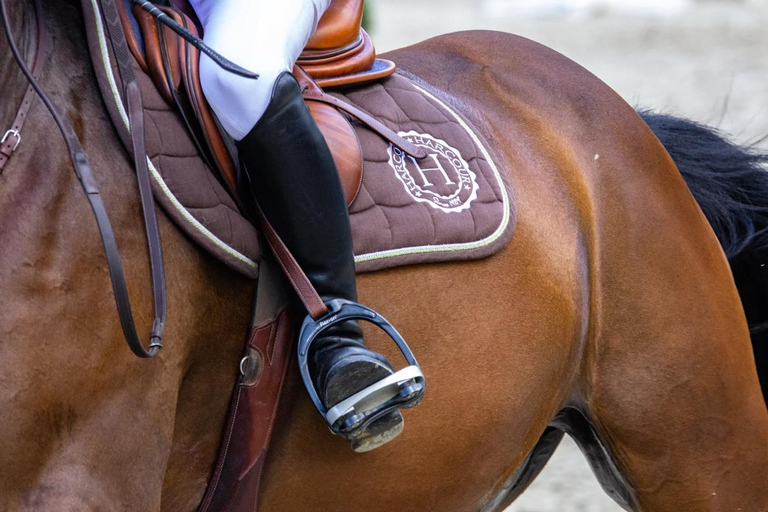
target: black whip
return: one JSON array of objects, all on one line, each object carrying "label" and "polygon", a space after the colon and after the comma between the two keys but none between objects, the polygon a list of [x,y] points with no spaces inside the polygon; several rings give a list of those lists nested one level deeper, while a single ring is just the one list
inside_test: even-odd
[{"label": "black whip", "polygon": [[227,59],[211,48],[201,39],[193,34],[159,9],[152,3],[146,0],[132,0],[134,4],[140,7],[149,13],[158,21],[165,25],[209,57],[219,66],[223,69],[239,76],[251,79],[258,79],[259,75],[243,68]]}]

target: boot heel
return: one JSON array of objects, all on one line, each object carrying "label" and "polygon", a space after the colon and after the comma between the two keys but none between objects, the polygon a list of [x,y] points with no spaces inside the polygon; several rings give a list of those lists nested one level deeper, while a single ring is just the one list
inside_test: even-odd
[{"label": "boot heel", "polygon": [[374,450],[396,438],[403,431],[404,423],[403,417],[398,409],[373,422],[354,439],[350,439],[350,443],[353,450],[358,453],[364,453]]}]

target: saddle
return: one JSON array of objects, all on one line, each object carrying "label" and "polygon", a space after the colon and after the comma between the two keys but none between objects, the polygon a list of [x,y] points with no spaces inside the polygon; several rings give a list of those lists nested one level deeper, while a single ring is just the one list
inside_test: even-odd
[{"label": "saddle", "polygon": [[[323,88],[359,85],[386,78],[397,70],[393,62],[377,58],[371,39],[361,26],[364,0],[334,0],[323,17],[293,71],[301,86],[310,112],[327,141],[337,166],[348,205],[353,202],[362,184],[363,155],[359,141],[345,113],[357,119],[409,154],[423,158],[423,153],[360,109],[324,92]],[[222,130],[203,95],[199,75],[199,50],[139,7],[134,7],[132,12],[138,24],[137,32],[125,10],[121,16],[129,47],[141,68],[152,77],[153,82],[167,103],[177,108],[204,159],[233,196],[237,198],[237,160],[232,143]],[[172,7],[161,7],[162,11],[195,35],[201,37],[200,23],[186,0],[174,0]]]}]

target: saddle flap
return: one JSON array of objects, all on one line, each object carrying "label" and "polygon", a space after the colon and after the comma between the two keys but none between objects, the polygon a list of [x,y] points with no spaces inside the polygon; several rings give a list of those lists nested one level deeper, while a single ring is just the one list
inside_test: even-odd
[{"label": "saddle flap", "polygon": [[335,107],[315,101],[308,100],[306,102],[312,116],[331,148],[334,161],[338,169],[347,205],[352,205],[362,185],[363,169],[363,160],[362,149],[356,133],[348,121]]},{"label": "saddle flap", "polygon": [[[181,38],[177,37],[178,44],[183,50],[179,55],[179,63],[182,73],[186,94],[195,116],[201,127],[202,136],[211,152],[214,162],[224,177],[232,194],[236,196],[237,166],[228,147],[221,130],[203,93],[199,73],[200,53],[198,49]],[[191,32],[197,34],[197,27],[184,13],[173,11],[175,18],[182,23]]]},{"label": "saddle flap", "polygon": [[[180,44],[178,36],[162,24],[160,29],[158,23],[151,15],[135,5],[133,12],[143,35],[144,58],[147,71],[163,97],[170,104],[174,104],[173,94],[179,92],[182,82],[180,60]],[[167,57],[166,63],[162,55],[165,50]],[[166,64],[170,72],[170,77],[167,72]],[[132,49],[135,45],[130,45]],[[174,87],[172,91],[171,83]]]},{"label": "saddle flap", "polygon": [[306,71],[296,65],[293,71],[304,95],[306,103],[314,120],[327,142],[332,153],[344,191],[345,198],[347,205],[351,205],[357,196],[362,184],[363,174],[363,155],[362,148],[356,132],[352,127],[348,119],[335,107],[326,103],[310,99],[307,97],[322,91]]}]

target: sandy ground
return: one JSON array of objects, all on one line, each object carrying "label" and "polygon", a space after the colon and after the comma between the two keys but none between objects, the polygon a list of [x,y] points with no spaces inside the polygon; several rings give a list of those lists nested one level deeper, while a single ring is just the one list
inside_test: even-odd
[{"label": "sandy ground", "polygon": [[[373,37],[380,51],[407,45],[446,32],[478,28],[501,30],[525,36],[549,46],[572,58],[604,80],[632,104],[672,112],[714,125],[732,134],[742,143],[761,141],[758,146],[768,150],[768,56],[768,2],[764,0],[698,2],[691,0],[625,0],[621,2],[605,0],[368,0],[373,14]],[[537,481],[507,512],[604,512],[621,510],[601,490],[577,447],[567,438]]]}]

